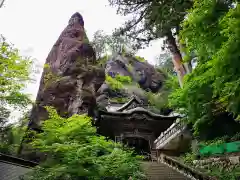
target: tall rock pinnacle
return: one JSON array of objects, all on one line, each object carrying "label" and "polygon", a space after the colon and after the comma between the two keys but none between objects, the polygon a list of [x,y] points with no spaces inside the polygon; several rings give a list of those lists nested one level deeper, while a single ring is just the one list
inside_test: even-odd
[{"label": "tall rock pinnacle", "polygon": [[74,114],[90,113],[95,106],[96,103],[95,94],[105,80],[105,75],[104,70],[95,68],[96,59],[94,50],[90,44],[84,30],[84,21],[82,16],[78,12],[72,15],[67,26],[63,31],[49,53],[44,68],[36,101],[36,105],[33,107],[30,119],[29,127],[33,129],[38,129],[42,121],[47,118],[47,113],[44,106],[53,106],[61,116],[70,116]]}]

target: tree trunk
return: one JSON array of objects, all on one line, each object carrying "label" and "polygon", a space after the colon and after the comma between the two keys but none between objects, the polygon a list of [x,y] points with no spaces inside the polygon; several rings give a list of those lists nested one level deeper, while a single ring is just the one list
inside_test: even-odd
[{"label": "tree trunk", "polygon": [[176,40],[173,36],[171,31],[169,31],[168,35],[167,33],[167,38],[166,40],[168,49],[169,49],[172,55],[172,60],[174,65],[174,69],[176,70],[178,77],[180,86],[183,87],[183,78],[186,73],[186,70],[182,62],[182,57],[179,49],[177,45]]},{"label": "tree trunk", "polygon": [[[192,66],[191,61],[192,59],[188,62],[183,63],[183,65],[185,69],[185,73],[188,74],[192,72]],[[183,49],[184,48],[185,50],[186,46],[187,45],[180,43],[179,43],[180,48]],[[182,55],[182,59],[184,59],[185,54],[186,55],[184,51],[180,54]]]}]

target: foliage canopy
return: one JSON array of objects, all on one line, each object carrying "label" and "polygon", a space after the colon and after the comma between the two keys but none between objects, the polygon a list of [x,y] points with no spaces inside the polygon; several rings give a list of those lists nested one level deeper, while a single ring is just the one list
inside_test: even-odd
[{"label": "foliage canopy", "polygon": [[15,154],[19,145],[24,132],[24,128],[23,124],[26,123],[24,119],[20,119],[20,123],[16,124],[11,124],[8,119],[10,115],[13,108],[21,111],[27,107],[31,102],[29,96],[25,93],[23,91],[27,84],[31,80],[30,75],[33,69],[33,62],[31,59],[20,56],[19,51],[15,48],[14,48],[12,44],[8,43],[4,37],[0,35],[0,143],[0,148],[1,152],[6,153]]},{"label": "foliage canopy", "polygon": [[131,55],[136,53],[136,50],[133,42],[129,40],[126,36],[118,36],[108,35],[103,32],[105,31],[99,30],[95,32],[94,35],[93,39],[91,43],[95,50],[98,61],[99,60],[105,56],[109,54],[124,53],[130,54]]},{"label": "foliage canopy", "polygon": [[49,114],[49,119],[44,122],[43,127],[43,133],[37,134],[32,144],[36,149],[47,154],[47,159],[30,174],[25,177],[25,179],[43,180],[66,179],[111,179],[124,180],[129,178],[130,176],[134,179],[145,179],[140,169],[139,162],[140,157],[134,156],[132,151],[123,147],[123,146],[105,138],[105,137],[97,135],[96,128],[91,125],[91,119],[84,115],[75,115],[67,119],[60,117],[54,109],[47,107]]},{"label": "foliage canopy", "polygon": [[187,9],[192,8],[192,1],[190,0],[173,1],[165,0],[156,1],[150,0],[137,1],[127,0],[109,0],[110,5],[116,7],[119,14],[126,15],[130,15],[130,20],[126,21],[123,26],[116,30],[116,33],[125,33],[127,37],[128,37],[139,42],[139,49],[144,43],[148,44],[152,40],[167,36],[173,33],[170,31],[174,30],[178,33],[180,26],[181,21],[183,20],[187,13]]},{"label": "foliage canopy", "polygon": [[231,1],[218,1],[214,0],[208,1],[194,0],[194,6],[189,13],[187,18],[183,23],[183,29],[181,33],[181,38],[186,44],[187,53],[195,52],[197,57],[197,65],[193,72],[185,77],[185,83],[183,89],[178,89],[172,94],[171,101],[171,106],[183,111],[187,116],[188,123],[193,124],[193,127],[196,134],[206,128],[213,122],[216,115],[223,112],[228,112],[237,117],[240,112],[239,96],[240,92],[239,86],[240,68],[238,61],[240,56],[238,49],[240,46],[240,22],[239,18],[240,12],[240,7],[238,3],[233,4]]},{"label": "foliage canopy", "polygon": [[20,56],[18,50],[13,47],[12,45],[7,42],[6,41],[4,37],[0,36],[0,91],[0,105],[3,107],[7,105],[17,105],[14,107],[24,107],[30,103],[30,101],[27,95],[25,95],[22,91],[23,89],[30,80],[30,76],[29,78],[32,63],[31,60]]}]

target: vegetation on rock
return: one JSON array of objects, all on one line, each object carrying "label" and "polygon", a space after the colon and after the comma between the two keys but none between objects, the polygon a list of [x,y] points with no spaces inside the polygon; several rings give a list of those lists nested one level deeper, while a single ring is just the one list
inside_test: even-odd
[{"label": "vegetation on rock", "polygon": [[97,66],[104,68],[105,68],[106,64],[109,59],[109,57],[110,56],[106,55],[102,57],[97,60]]},{"label": "vegetation on rock", "polygon": [[45,73],[44,77],[44,81],[45,87],[44,87],[45,89],[49,87],[50,85],[59,80],[60,80],[61,77],[51,72],[50,67],[48,64],[44,64],[44,68],[46,73]]},{"label": "vegetation on rock", "polygon": [[110,98],[110,103],[127,103],[129,100],[129,98],[121,97],[113,97],[115,98]]},{"label": "vegetation on rock", "polygon": [[146,62],[146,60],[142,57],[138,56],[134,56],[136,57],[134,58],[140,62]]},{"label": "vegetation on rock", "polygon": [[106,83],[114,90],[118,90],[123,89],[124,85],[129,84],[133,81],[132,80],[129,76],[122,76],[118,74],[114,77],[114,78],[108,75],[106,75]]},{"label": "vegetation on rock", "polygon": [[163,86],[158,93],[146,92],[146,96],[148,100],[150,106],[153,106],[161,111],[162,110],[166,109],[170,109],[171,108],[169,105],[169,97],[171,94],[171,93],[175,91],[175,89],[179,88],[179,84],[176,76],[169,74],[167,74],[167,77],[165,82],[164,80]]}]

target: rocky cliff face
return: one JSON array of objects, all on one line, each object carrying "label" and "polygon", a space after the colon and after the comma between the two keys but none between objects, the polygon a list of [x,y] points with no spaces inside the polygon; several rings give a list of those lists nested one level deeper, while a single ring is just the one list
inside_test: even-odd
[{"label": "rocky cliff face", "polygon": [[146,95],[146,92],[151,92],[155,93],[160,91],[166,78],[164,73],[159,72],[151,65],[143,59],[128,55],[118,54],[108,58],[104,66],[106,76],[113,78],[118,79],[118,76],[129,77],[131,83],[124,84],[122,88],[117,90],[112,88],[107,78],[99,90],[99,94],[102,94],[97,98],[97,102],[101,102],[100,104],[104,103],[105,107],[107,104],[102,101],[107,99],[109,104],[109,100],[113,98],[125,98],[126,100],[133,95],[138,96],[141,100],[147,104],[148,102]]},{"label": "rocky cliff face", "polygon": [[79,13],[75,13],[70,19],[68,24],[54,45],[47,58],[40,84],[40,86],[35,105],[32,110],[31,121],[29,125],[32,128],[39,128],[42,121],[47,118],[47,113],[44,106],[51,106],[55,107],[59,114],[66,117],[75,114],[87,113],[92,116],[94,110],[101,105],[102,107],[106,106],[109,97],[114,97],[114,94],[109,85],[105,80],[105,75],[115,78],[117,74],[123,76],[129,76],[133,82],[140,85],[131,90],[130,86],[124,91],[119,92],[122,96],[127,97],[132,94],[136,93],[136,88],[139,92],[144,90],[148,91],[157,92],[161,87],[163,82],[164,76],[155,70],[154,67],[146,62],[142,62],[131,56],[116,55],[110,58],[105,65],[105,69],[96,65],[96,60],[95,53],[86,36],[84,29],[84,21],[82,17]]},{"label": "rocky cliff face", "polygon": [[70,19],[68,25],[61,34],[48,56],[46,62],[42,76],[39,90],[36,101],[36,104],[33,108],[31,117],[31,121],[29,125],[32,128],[38,128],[42,121],[48,117],[44,106],[54,106],[61,116],[70,116],[74,114],[91,113],[96,105],[96,93],[104,81],[105,79],[105,73],[103,69],[98,68],[95,66],[96,60],[95,53],[86,36],[84,29],[84,22],[82,17],[79,13],[75,13]]},{"label": "rocky cliff face", "polygon": [[135,82],[139,84],[141,88],[145,90],[154,92],[158,92],[162,85],[164,78],[163,74],[161,74],[154,69],[154,67],[145,61],[144,60],[140,60],[135,57],[129,56],[125,56],[117,55],[109,60],[106,65],[105,72],[107,74],[113,77],[114,77],[118,74],[124,76],[129,76]]}]

